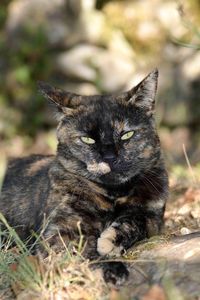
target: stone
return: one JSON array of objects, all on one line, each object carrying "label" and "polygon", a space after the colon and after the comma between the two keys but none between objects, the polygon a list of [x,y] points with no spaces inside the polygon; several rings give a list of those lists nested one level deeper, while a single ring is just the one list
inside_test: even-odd
[{"label": "stone", "polygon": [[50,1],[46,0],[15,0],[10,3],[8,9],[8,13],[6,25],[6,30],[9,41],[12,42],[12,45],[19,45],[21,38],[23,41],[24,35],[24,30],[32,30],[33,34],[36,34],[37,30],[42,30],[46,35],[48,41],[51,46],[62,45],[71,45],[80,40],[81,36],[83,35],[84,29],[80,19],[81,9],[81,0],[66,0],[54,0]]},{"label": "stone", "polygon": [[135,70],[134,59],[134,53],[128,44],[124,39],[122,35],[118,32],[119,33],[114,34],[111,40],[108,45],[108,49],[103,49],[103,48],[87,44],[80,44],[67,51],[64,52],[58,55],[56,59],[56,68],[61,72],[67,76],[71,78],[86,80],[97,84],[98,87],[105,92],[115,92],[119,90],[124,89],[127,83],[133,75]]},{"label": "stone", "polygon": [[92,62],[98,70],[99,76],[98,75],[100,88],[104,91],[111,93],[114,92],[119,91],[125,88],[130,79],[134,77],[135,67],[134,56],[134,52],[129,45],[120,32],[115,32],[112,37],[108,45],[108,50],[100,53],[95,57],[92,58]]},{"label": "stone", "polygon": [[67,76],[74,78],[87,80],[90,81],[95,81],[97,76],[96,71],[91,62],[92,57],[97,57],[102,50],[98,47],[85,44],[80,44],[69,50],[62,53],[57,56],[56,63],[56,68],[61,72]]},{"label": "stone", "polygon": [[180,231],[181,234],[183,235],[191,233],[191,230],[190,229],[186,227],[182,227]]},{"label": "stone", "polygon": [[193,53],[192,57],[190,56],[182,63],[181,70],[183,73],[185,78],[190,81],[195,80],[195,79],[200,77],[200,53],[195,51],[193,51]]},{"label": "stone", "polygon": [[[148,295],[148,291],[150,291],[153,285],[158,284],[163,288],[165,294],[168,296],[167,299],[196,299],[200,293],[200,231],[168,239],[164,238],[156,241],[155,237],[146,242],[146,251],[144,243],[133,249],[137,256],[132,262],[132,264],[129,269],[130,271],[130,277],[126,287],[129,292],[129,296],[132,300],[135,296],[138,299],[144,295]],[[170,291],[178,296],[174,298],[169,298],[169,293]]]}]

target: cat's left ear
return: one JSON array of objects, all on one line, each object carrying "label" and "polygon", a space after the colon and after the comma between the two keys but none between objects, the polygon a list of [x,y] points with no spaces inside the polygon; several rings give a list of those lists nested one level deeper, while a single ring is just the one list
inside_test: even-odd
[{"label": "cat's left ear", "polygon": [[83,97],[74,93],[68,92],[50,85],[50,84],[47,83],[42,81],[38,81],[38,85],[40,93],[46,98],[55,104],[58,110],[58,112],[66,114],[70,114],[74,112],[82,103],[82,99]]},{"label": "cat's left ear", "polygon": [[129,91],[127,93],[127,99],[128,103],[133,104],[138,107],[144,108],[146,111],[148,115],[152,115],[154,113],[155,103],[155,97],[157,89],[158,75],[158,70],[156,69],[150,73],[135,87]]}]

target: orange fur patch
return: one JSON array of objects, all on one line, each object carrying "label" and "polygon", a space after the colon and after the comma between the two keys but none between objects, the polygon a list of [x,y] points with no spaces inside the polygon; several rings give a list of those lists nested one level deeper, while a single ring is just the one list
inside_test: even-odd
[{"label": "orange fur patch", "polygon": [[32,176],[36,174],[38,171],[44,167],[49,164],[49,162],[53,159],[51,158],[44,158],[42,159],[37,161],[31,164],[28,170],[27,169],[27,174],[28,176]]}]

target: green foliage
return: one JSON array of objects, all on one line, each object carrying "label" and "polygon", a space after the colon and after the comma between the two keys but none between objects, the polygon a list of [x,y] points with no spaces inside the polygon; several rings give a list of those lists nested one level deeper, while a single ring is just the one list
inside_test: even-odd
[{"label": "green foliage", "polygon": [[[37,93],[37,81],[49,77],[51,73],[51,53],[49,53],[48,45],[44,31],[41,27],[34,28],[27,25],[27,26],[21,29],[20,35],[21,37],[16,45],[12,45],[12,41],[8,40],[3,29],[0,33],[0,54],[3,58],[2,63],[4,71],[0,73],[0,95],[1,113],[0,111],[1,122],[5,125],[2,130],[0,128],[0,136],[7,138],[17,134],[26,134],[34,137],[39,128],[44,126],[45,122],[43,119],[44,108],[46,104],[43,98]],[[10,123],[9,117],[7,120],[7,115],[13,114],[13,111],[15,116],[11,118],[14,122]]]},{"label": "green foliage", "polygon": [[[0,262],[0,273],[7,277],[7,280],[11,283],[18,281],[25,287],[26,285],[31,283],[35,286],[36,285],[41,286],[41,277],[36,271],[32,262],[28,259],[30,252],[27,247],[25,243],[24,244],[13,228],[9,226],[9,225],[1,213],[0,216],[0,220],[4,225],[6,229],[0,232],[1,237],[1,241]],[[16,245],[18,250],[12,252],[7,250],[11,247],[13,241]],[[19,268],[18,272],[13,271],[10,265],[15,263]]]}]

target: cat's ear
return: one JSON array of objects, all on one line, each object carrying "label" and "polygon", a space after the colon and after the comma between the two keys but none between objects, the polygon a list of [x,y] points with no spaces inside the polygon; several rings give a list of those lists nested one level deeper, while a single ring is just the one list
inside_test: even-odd
[{"label": "cat's ear", "polygon": [[154,113],[155,103],[155,97],[157,89],[158,74],[158,70],[156,69],[150,73],[135,87],[134,88],[127,92],[127,99],[128,103],[133,104],[138,107],[144,108],[146,111],[148,115],[152,115]]},{"label": "cat's ear", "polygon": [[39,91],[43,96],[52,102],[57,106],[58,112],[66,114],[70,114],[81,105],[82,96],[73,93],[67,92],[61,89],[54,87],[47,83],[42,81],[38,81],[38,85]]}]

